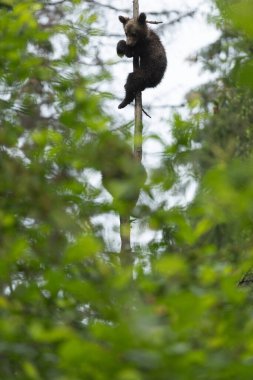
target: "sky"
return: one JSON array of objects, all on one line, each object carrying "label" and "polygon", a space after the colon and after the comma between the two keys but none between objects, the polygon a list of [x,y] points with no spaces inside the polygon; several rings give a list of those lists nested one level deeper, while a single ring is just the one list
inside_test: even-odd
[{"label": "sky", "polygon": [[[185,12],[198,9],[197,15],[193,18],[187,18],[172,27],[166,28],[164,33],[160,36],[166,50],[168,63],[166,74],[161,84],[156,89],[148,89],[143,92],[143,108],[151,106],[148,112],[153,117],[149,119],[143,114],[144,132],[143,163],[147,170],[158,166],[162,152],[162,145],[152,138],[152,134],[156,134],[166,143],[171,142],[171,120],[173,111],[170,107],[160,108],[161,105],[178,105],[183,103],[185,95],[191,90],[210,79],[210,74],[202,72],[199,64],[190,64],[188,57],[194,56],[203,47],[216,40],[218,36],[217,30],[207,22],[207,16],[210,11],[210,0],[139,0],[140,12],[146,12],[149,20],[154,20],[154,16],[148,15],[152,11],[160,13],[164,10],[177,10]],[[116,46],[117,40],[102,39],[101,44],[108,59],[120,62],[112,68],[113,80],[105,89],[122,98],[124,97],[124,86],[127,75],[132,71],[132,60],[118,58],[116,54]],[[189,185],[185,193],[178,196],[171,194],[165,194],[168,207],[178,204],[185,204],[192,199],[196,186],[185,178]],[[111,223],[104,223],[104,232],[112,248],[120,246],[118,230],[118,219],[116,216]],[[140,230],[138,223],[132,223],[132,244],[145,244],[155,236],[148,229]],[[110,101],[110,106],[119,121],[119,125],[133,119],[134,109],[131,105],[121,110],[116,109],[120,100]],[[122,25],[118,20],[117,13],[106,11],[106,26],[110,32],[124,36]],[[132,0],[111,0],[110,4],[118,8],[129,9],[129,13],[122,15],[132,16]],[[152,25],[153,29],[158,32],[160,26]],[[108,0],[99,1],[108,4]],[[155,21],[160,21],[157,15]],[[103,218],[99,221],[103,224]]]}]

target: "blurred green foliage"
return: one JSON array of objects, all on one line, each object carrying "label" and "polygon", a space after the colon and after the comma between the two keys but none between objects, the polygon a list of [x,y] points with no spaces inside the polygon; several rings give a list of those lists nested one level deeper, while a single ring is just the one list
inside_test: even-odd
[{"label": "blurred green foliage", "polygon": [[[166,148],[166,154],[160,168],[151,173],[144,188],[149,196],[152,186],[159,187],[165,197],[168,189],[181,189],[180,178],[187,175],[198,184],[194,200],[188,205],[169,208],[156,199],[156,206],[139,208],[134,215],[145,219],[145,223],[162,237],[137,250],[135,268],[121,267],[118,252],[109,252],[103,234],[93,221],[95,217],[112,212],[126,213],[132,209],[146,178],[146,170],[133,159],[129,142],[123,139],[123,134],[109,132],[114,119],[105,112],[103,95],[96,91],[96,85],[110,78],[108,72],[99,65],[89,72],[89,66],[80,66],[81,58],[90,56],[89,43],[92,36],[97,34],[96,16],[89,2],[71,2],[23,1],[3,2],[0,11],[0,244],[0,378],[7,380],[82,380],[168,380],[203,379],[214,380],[247,380],[252,378],[253,356],[252,296],[250,287],[236,286],[241,279],[243,284],[252,282],[249,272],[252,267],[253,237],[252,83],[251,72],[252,53],[250,41],[253,35],[243,5],[251,9],[251,2],[237,1],[238,12],[225,1],[217,1],[217,11],[213,20],[222,31],[218,41],[200,53],[206,68],[216,72],[218,79],[196,90],[189,99],[190,116],[187,121],[177,114],[173,120],[173,143]],[[101,188],[93,187],[89,178],[98,171],[102,176]],[[112,194],[113,202],[107,201],[102,186]],[[241,63],[238,53],[244,57]]]}]

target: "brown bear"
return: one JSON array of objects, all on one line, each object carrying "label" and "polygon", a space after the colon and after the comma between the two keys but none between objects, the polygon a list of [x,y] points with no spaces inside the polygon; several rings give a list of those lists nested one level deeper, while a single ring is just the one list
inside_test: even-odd
[{"label": "brown bear", "polygon": [[117,45],[117,53],[119,56],[134,57],[140,57],[140,68],[128,75],[125,87],[126,93],[125,98],[117,108],[123,108],[133,101],[137,92],[142,91],[147,88],[157,86],[163,78],[167,64],[166,52],[157,34],[147,26],[145,13],[141,13],[137,20],[119,16],[119,20],[123,25],[126,36],[126,40],[120,40]]}]

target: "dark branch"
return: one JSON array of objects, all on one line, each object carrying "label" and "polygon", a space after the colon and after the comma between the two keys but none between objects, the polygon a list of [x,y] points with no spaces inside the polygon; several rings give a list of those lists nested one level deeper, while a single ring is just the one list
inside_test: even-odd
[{"label": "dark branch", "polygon": [[142,108],[142,112],[147,116],[150,118],[152,117]]},{"label": "dark branch", "polygon": [[160,24],[164,22],[160,21],[146,21],[146,23],[153,24]]},{"label": "dark branch", "polygon": [[187,13],[182,14],[176,18],[172,20],[165,24],[168,25],[173,25],[180,22],[183,19],[187,17],[192,17],[197,13],[197,9],[195,9],[195,10],[187,12]]}]

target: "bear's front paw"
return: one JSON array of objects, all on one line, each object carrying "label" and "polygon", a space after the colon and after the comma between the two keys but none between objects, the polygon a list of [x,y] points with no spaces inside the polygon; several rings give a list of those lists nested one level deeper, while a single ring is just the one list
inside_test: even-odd
[{"label": "bear's front paw", "polygon": [[120,40],[117,45],[117,52],[118,56],[122,57],[123,56],[124,56],[126,49],[126,41],[122,40]]}]

